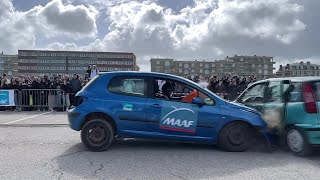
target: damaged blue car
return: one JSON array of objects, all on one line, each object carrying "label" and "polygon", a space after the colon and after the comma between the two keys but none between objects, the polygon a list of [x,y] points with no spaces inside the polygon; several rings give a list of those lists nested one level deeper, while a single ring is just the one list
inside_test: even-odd
[{"label": "damaged blue car", "polygon": [[225,101],[210,91],[187,79],[172,75],[156,73],[128,72],[110,72],[99,74],[86,85],[76,96],[76,102],[73,108],[68,111],[68,118],[70,126],[73,130],[81,131],[81,139],[83,143],[89,150],[96,151],[103,151],[110,147],[117,138],[134,138],[168,140],[214,144],[218,144],[223,149],[227,151],[244,151],[251,147],[251,140],[257,132],[263,136],[269,143],[270,140],[266,122],[262,118],[259,112],[251,108],[231,102]]}]

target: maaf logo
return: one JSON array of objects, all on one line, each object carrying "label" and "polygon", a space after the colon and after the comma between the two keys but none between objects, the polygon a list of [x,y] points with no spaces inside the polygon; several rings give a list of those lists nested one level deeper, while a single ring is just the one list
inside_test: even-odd
[{"label": "maaf logo", "polygon": [[173,110],[168,113],[162,118],[161,119],[160,123],[160,128],[163,129],[175,131],[186,132],[195,133],[196,131],[196,127],[197,113],[191,109],[185,108],[179,108],[171,107],[175,109]]}]

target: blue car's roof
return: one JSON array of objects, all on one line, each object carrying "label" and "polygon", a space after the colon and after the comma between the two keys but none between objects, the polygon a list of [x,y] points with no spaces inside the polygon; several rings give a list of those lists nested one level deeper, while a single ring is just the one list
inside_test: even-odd
[{"label": "blue car's roof", "polygon": [[116,72],[103,72],[98,74],[103,75],[113,75],[111,76],[118,75],[129,75],[127,76],[134,75],[146,76],[153,77],[153,76],[156,77],[164,78],[181,79],[187,81],[190,83],[194,84],[198,86],[200,85],[190,80],[179,76],[168,74],[162,73],[150,72],[146,72],[130,71],[118,71]]},{"label": "blue car's roof", "polygon": [[103,72],[98,74],[105,75],[135,75],[139,74],[137,75],[148,76],[153,76],[153,75],[158,77],[159,76],[173,77],[177,78],[181,78],[181,77],[169,74],[160,73],[152,72],[146,72],[130,71],[117,71],[113,72]]}]

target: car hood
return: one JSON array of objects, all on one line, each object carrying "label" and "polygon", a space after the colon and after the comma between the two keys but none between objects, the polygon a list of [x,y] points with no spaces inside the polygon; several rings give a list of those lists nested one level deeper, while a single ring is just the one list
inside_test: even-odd
[{"label": "car hood", "polygon": [[251,108],[239,103],[231,102],[227,102],[227,104],[229,107],[243,111],[249,112],[261,115],[261,113],[255,109]]}]

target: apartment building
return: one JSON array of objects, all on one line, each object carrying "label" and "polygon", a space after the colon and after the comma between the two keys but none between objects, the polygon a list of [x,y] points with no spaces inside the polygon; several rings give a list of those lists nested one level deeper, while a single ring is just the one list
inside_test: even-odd
[{"label": "apartment building", "polygon": [[37,50],[18,50],[18,74],[21,74],[29,76],[40,76],[44,74],[51,76],[54,74],[66,74],[70,76],[76,73],[83,76],[87,67],[90,65],[96,65],[100,72],[121,71],[137,71],[136,57],[133,53],[119,52],[98,52],[76,51],[59,51]]},{"label": "apartment building", "polygon": [[302,62],[296,63],[288,64],[285,66],[280,65],[279,69],[276,73],[276,76],[279,77],[293,77],[310,76],[319,76],[320,74],[320,65],[315,64],[311,64],[309,61],[305,63],[306,62],[300,61]]},{"label": "apartment building", "polygon": [[151,64],[151,72],[158,72],[172,74],[180,76],[187,76],[189,75],[194,76],[198,76],[201,78],[208,77],[213,75],[220,76],[229,74],[230,75],[245,76],[254,75],[260,78],[269,77],[273,76],[273,66],[276,62],[273,62],[273,57],[259,56],[239,56],[235,55],[234,57],[227,57],[223,60],[207,61],[201,61],[197,60],[191,61],[180,61],[173,59],[166,59],[154,58],[150,60]]},{"label": "apartment building", "polygon": [[6,55],[2,52],[0,55],[0,75],[1,77],[4,73],[5,74],[10,77],[11,76],[15,75],[17,72],[17,64],[18,56],[16,55]]}]

